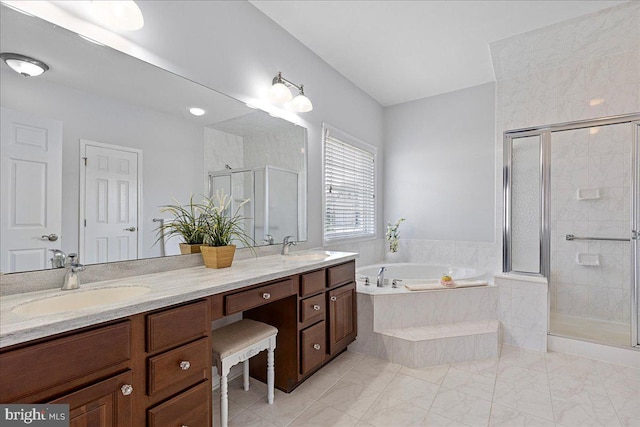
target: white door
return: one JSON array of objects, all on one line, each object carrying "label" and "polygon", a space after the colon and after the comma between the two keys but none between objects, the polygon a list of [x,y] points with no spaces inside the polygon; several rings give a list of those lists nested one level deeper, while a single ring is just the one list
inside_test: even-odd
[{"label": "white door", "polygon": [[138,221],[139,211],[139,165],[141,154],[139,150],[82,140],[81,149],[83,154],[84,180],[84,199],[81,204],[84,208],[84,222],[80,228],[81,243],[80,262],[88,264],[137,259],[138,253],[139,226]]},{"label": "white door", "polygon": [[0,112],[1,133],[0,154],[1,159],[0,196],[0,271],[6,273],[50,268],[49,260],[51,256],[49,249],[60,248],[61,241],[62,135],[62,122],[9,109],[3,107]]}]

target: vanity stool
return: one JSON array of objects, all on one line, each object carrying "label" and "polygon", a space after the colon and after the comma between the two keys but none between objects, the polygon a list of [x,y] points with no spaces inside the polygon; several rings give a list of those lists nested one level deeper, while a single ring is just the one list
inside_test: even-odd
[{"label": "vanity stool", "polygon": [[212,338],[213,360],[221,377],[220,382],[221,406],[220,414],[221,422],[221,427],[227,427],[228,419],[228,390],[227,377],[231,367],[240,362],[244,363],[243,379],[245,392],[249,390],[249,359],[265,349],[267,350],[267,369],[268,403],[272,405],[274,397],[274,351],[276,344],[277,328],[264,323],[248,319],[244,319],[212,331]]}]

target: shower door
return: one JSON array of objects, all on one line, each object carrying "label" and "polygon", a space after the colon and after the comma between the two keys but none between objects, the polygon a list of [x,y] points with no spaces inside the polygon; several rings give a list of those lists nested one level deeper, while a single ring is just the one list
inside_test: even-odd
[{"label": "shower door", "polygon": [[623,123],[554,131],[550,132],[550,268],[549,281],[550,303],[550,333],[609,345],[626,346],[637,344],[636,320],[631,317],[638,317],[634,283],[637,272],[637,242],[632,231],[637,229],[637,196],[638,186],[636,141],[637,124]]}]

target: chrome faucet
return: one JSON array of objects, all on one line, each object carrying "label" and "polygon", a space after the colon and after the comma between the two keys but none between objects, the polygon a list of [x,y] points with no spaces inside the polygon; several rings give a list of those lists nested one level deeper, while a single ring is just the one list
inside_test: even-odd
[{"label": "chrome faucet", "polygon": [[50,249],[51,252],[53,252],[52,258],[50,260],[52,268],[64,268],[65,266],[67,256],[62,250],[58,249]]},{"label": "chrome faucet", "polygon": [[385,266],[382,267],[381,266],[377,275],[377,287],[383,287],[384,285],[384,272],[386,271],[387,267],[383,267]]},{"label": "chrome faucet", "polygon": [[290,246],[292,246],[296,245],[296,241],[290,241],[288,240],[294,236],[287,236],[283,238],[282,246],[281,255],[288,255]]},{"label": "chrome faucet", "polygon": [[67,271],[65,275],[63,284],[60,290],[71,290],[78,289],[80,284],[79,279],[78,273],[85,270],[85,266],[77,262],[76,263],[77,255],[78,254],[72,253],[66,256],[68,262],[67,267]]},{"label": "chrome faucet", "polygon": [[266,234],[264,239],[262,241],[264,244],[269,245],[273,245],[274,243],[274,239],[272,235],[268,234]]}]

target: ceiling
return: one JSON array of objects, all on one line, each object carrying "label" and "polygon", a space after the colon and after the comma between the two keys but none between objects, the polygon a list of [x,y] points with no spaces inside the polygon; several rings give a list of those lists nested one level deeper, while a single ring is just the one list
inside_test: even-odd
[{"label": "ceiling", "polygon": [[626,1],[370,1],[312,1],[249,0],[250,2],[347,78],[384,106],[388,106],[473,86],[495,80],[489,49],[489,43],[617,5]]}]

